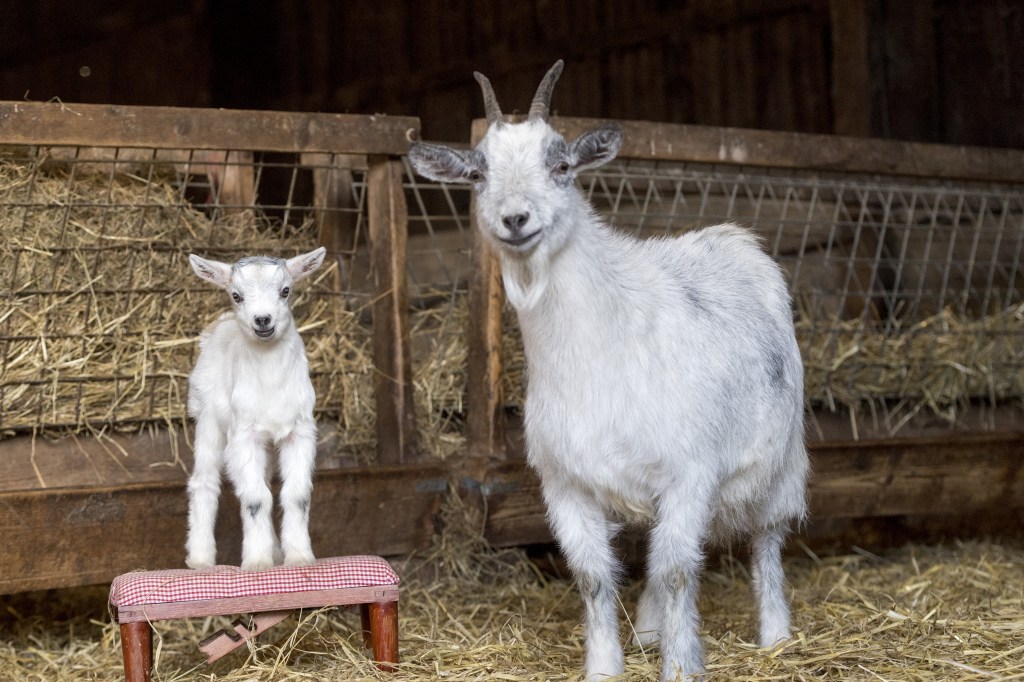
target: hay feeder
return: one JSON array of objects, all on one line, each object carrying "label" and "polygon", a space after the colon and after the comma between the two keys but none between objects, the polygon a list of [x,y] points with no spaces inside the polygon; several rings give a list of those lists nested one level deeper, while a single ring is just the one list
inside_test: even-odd
[{"label": "hay feeder", "polygon": [[[318,393],[321,447],[311,532],[318,554],[403,554],[430,545],[443,496],[458,494],[492,546],[550,542],[537,480],[525,465],[521,439],[522,348],[503,300],[494,260],[476,240],[469,190],[426,182],[411,173],[402,156],[419,129],[414,118],[0,103],[0,254],[2,383],[0,387],[0,525],[10,530],[0,568],[0,592],[102,583],[129,569],[179,566],[186,514],[185,473],[191,460],[183,396],[198,329],[222,307],[215,293],[190,280],[184,258],[192,249],[224,258],[253,250],[288,255],[326,244],[333,264],[296,302]],[[998,509],[1018,519],[1023,501],[1021,406],[1024,399],[1024,153],[627,121],[621,159],[580,179],[584,190],[618,227],[654,236],[731,219],[754,227],[790,275],[805,366],[814,475],[810,535],[836,537],[862,518],[978,520]],[[217,534],[229,562],[238,554],[237,511],[228,499]],[[596,122],[555,117],[552,122],[570,135]]]}]

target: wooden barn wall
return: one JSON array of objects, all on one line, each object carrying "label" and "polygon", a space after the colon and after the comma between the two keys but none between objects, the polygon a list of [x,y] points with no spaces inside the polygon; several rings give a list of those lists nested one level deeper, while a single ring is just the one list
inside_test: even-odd
[{"label": "wooden barn wall", "polygon": [[178,3],[110,3],[99,0],[8,0],[0,27],[0,98],[201,106],[418,115],[427,138],[468,139],[470,121],[484,113],[472,70],[484,71],[493,81],[501,102],[510,110],[526,108],[540,74],[558,57],[569,64],[553,103],[558,112],[574,115],[877,136],[922,141],[1024,147],[1024,50],[1024,0],[598,0],[501,2],[497,0],[194,0]]},{"label": "wooden barn wall", "polygon": [[192,2],[156,2],[149,0],[121,4],[104,0],[4,0],[0,17],[0,99],[42,101],[58,98],[66,102],[185,106],[209,106],[213,104],[210,76],[213,57],[208,36],[206,3],[199,0]]}]

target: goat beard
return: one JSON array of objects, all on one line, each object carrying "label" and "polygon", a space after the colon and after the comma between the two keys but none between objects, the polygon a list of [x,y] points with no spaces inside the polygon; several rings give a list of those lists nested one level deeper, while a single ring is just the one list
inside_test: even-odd
[{"label": "goat beard", "polygon": [[507,258],[502,258],[502,277],[507,297],[509,301],[516,310],[521,312],[533,309],[539,302],[546,290],[549,279],[549,267],[533,267],[529,260],[514,260]]}]

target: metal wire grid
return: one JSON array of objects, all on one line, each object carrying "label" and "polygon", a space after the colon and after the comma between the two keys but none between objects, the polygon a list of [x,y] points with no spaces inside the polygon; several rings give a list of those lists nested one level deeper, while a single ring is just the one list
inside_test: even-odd
[{"label": "metal wire grid", "polygon": [[[228,305],[223,295],[192,276],[186,255],[193,252],[227,261],[256,252],[287,256],[315,247],[318,238],[315,217],[330,213],[345,214],[355,226],[351,248],[341,256],[342,265],[355,259],[365,202],[365,184],[361,171],[354,171],[351,199],[336,207],[314,207],[311,177],[319,161],[284,155],[256,156],[229,150],[217,151],[68,147],[0,148],[0,219],[4,235],[0,258],[0,431],[59,427],[94,428],[182,418],[187,374],[194,361],[197,333]],[[296,305],[297,323],[319,327],[310,355],[322,413],[336,415],[342,410],[343,396],[334,389],[339,368],[315,358],[361,354],[368,345],[368,328],[361,324],[329,325],[338,309],[358,310],[365,304],[365,287],[348,277],[342,282],[341,269],[301,289]],[[325,154],[324,168],[334,168],[334,159]]]},{"label": "metal wire grid", "polygon": [[[806,367],[806,394],[812,403],[836,409],[866,403],[908,403],[912,412],[924,406],[937,410],[978,399],[994,402],[1024,397],[1024,263],[1024,193],[1019,185],[961,182],[701,164],[619,160],[581,177],[580,187],[615,227],[646,237],[671,234],[722,222],[734,222],[754,229],[789,276],[795,305],[794,316]],[[445,232],[458,233],[459,255],[469,256],[469,191],[464,187],[433,184],[409,173],[407,183],[420,215],[410,219],[426,226],[429,248],[446,249]],[[518,351],[514,315],[506,318],[506,397],[509,407],[521,406],[522,353]],[[453,256],[445,281],[457,299],[462,292],[466,263]]]},{"label": "metal wire grid", "polygon": [[586,193],[617,227],[644,235],[677,233],[703,225],[732,222],[749,226],[763,237],[767,249],[788,272],[796,306],[795,317],[807,372],[806,393],[813,403],[853,407],[863,401],[916,401],[937,409],[979,398],[994,401],[1024,397],[1024,268],[1024,193],[1020,185],[958,182],[742,167],[624,161],[601,168],[581,180]]},{"label": "metal wire grid", "polygon": [[417,175],[406,160],[404,181],[409,217],[409,233],[407,266],[410,302],[410,339],[418,417],[429,440],[436,440],[428,446],[436,452],[454,451],[461,443],[462,421],[465,411],[466,326],[468,322],[468,289],[472,265],[471,253],[473,241],[469,217],[471,192],[468,186],[430,182]]},{"label": "metal wire grid", "polygon": [[[59,420],[53,407],[62,384],[73,386],[80,402],[89,383],[114,384],[103,424],[180,416],[186,374],[196,350],[191,340],[206,321],[195,310],[222,307],[218,293],[191,279],[184,257],[192,250],[228,260],[258,248],[299,250],[316,244],[316,219],[333,212],[346,227],[336,274],[309,288],[307,305],[353,312],[358,324],[324,340],[324,324],[309,339],[350,360],[364,360],[370,322],[364,313],[370,292],[365,243],[365,175],[358,167],[349,171],[348,198],[338,206],[315,206],[311,186],[313,172],[339,173],[336,158],[250,157],[238,153],[79,148],[6,149],[0,186],[6,234],[0,273],[5,303],[0,322],[3,378],[0,391],[6,416],[35,398],[33,426],[80,425],[87,416],[81,406]],[[1019,186],[783,171],[760,168],[618,161],[582,177],[581,186],[602,213],[617,227],[651,237],[730,220],[753,227],[789,274],[796,303],[795,313],[808,373],[807,395],[815,402],[832,405],[871,400],[922,398],[934,401],[1019,398],[1024,390],[1021,335],[1023,203]],[[413,354],[419,391],[429,412],[455,414],[463,411],[465,298],[470,270],[469,189],[424,181],[406,168],[405,186],[409,211],[409,273]],[[149,350],[145,371],[82,372],[97,348],[114,343]],[[70,357],[65,366],[44,367],[36,381],[12,380],[12,364],[23,359],[16,345],[44,345],[50,358]],[[335,391],[340,369],[314,366],[323,412],[332,415],[347,409],[353,395]],[[932,394],[926,378],[935,368],[961,374],[960,391]],[[227,227],[247,220],[260,226],[252,238],[238,242],[219,238]],[[231,192],[230,178],[251,173],[251,196]],[[508,375],[521,373],[521,354],[509,353]],[[96,316],[108,297],[121,315]],[[26,315],[35,315],[32,333],[16,328]],[[152,234],[143,229],[152,217],[165,226]],[[171,349],[180,356],[175,362],[154,351]],[[507,391],[513,408],[522,399],[515,389]],[[194,310],[185,315],[172,303],[183,301]],[[55,228],[48,237],[39,230],[45,224]],[[508,346],[517,343],[512,325]],[[365,393],[356,402],[373,403]],[[159,274],[163,262],[172,274]]]}]

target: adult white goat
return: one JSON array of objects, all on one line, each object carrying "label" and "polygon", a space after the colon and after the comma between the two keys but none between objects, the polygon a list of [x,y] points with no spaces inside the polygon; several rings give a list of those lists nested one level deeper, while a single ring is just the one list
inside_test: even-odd
[{"label": "adult white goat", "polygon": [[417,142],[409,151],[414,168],[429,179],[474,184],[482,233],[499,255],[505,290],[518,315],[527,361],[525,424],[529,463],[539,472],[551,527],[577,580],[585,604],[586,678],[620,675],[624,667],[617,622],[616,581],[619,567],[610,544],[622,521],[652,521],[647,584],[638,607],[637,640],[661,641],[664,680],[701,673],[704,665],[696,603],[705,545],[741,535],[752,538],[754,583],[760,606],[760,643],[767,647],[791,635],[780,553],[791,522],[803,518],[808,461],[803,438],[802,364],[795,340],[789,292],[779,267],[763,252],[750,232],[724,224],[670,239],[637,240],[615,231],[599,220],[573,181],[578,173],[613,160],[623,139],[619,126],[609,123],[568,143],[548,124],[550,95],[563,66],[561,60],[544,76],[525,121],[515,125],[504,121],[488,80],[478,72],[490,128],[476,149],[466,151]]},{"label": "adult white goat", "polygon": [[[243,529],[242,568],[252,570],[268,568],[283,556],[284,564],[299,565],[314,562],[308,530],[309,507],[316,447],[315,398],[302,339],[295,328],[290,307],[291,289],[295,282],[312,274],[321,266],[326,250],[322,248],[287,260],[262,256],[244,258],[231,265],[190,255],[191,268],[201,278],[230,292],[235,311],[224,313],[201,333],[199,357],[189,379],[188,411],[196,423],[193,470],[189,482],[189,527],[186,564],[194,569],[214,565],[216,550],[214,530],[223,467],[233,484],[241,504]],[[272,472],[267,462],[268,443],[279,448],[282,518],[279,547],[272,520],[273,497],[268,482]]]}]

